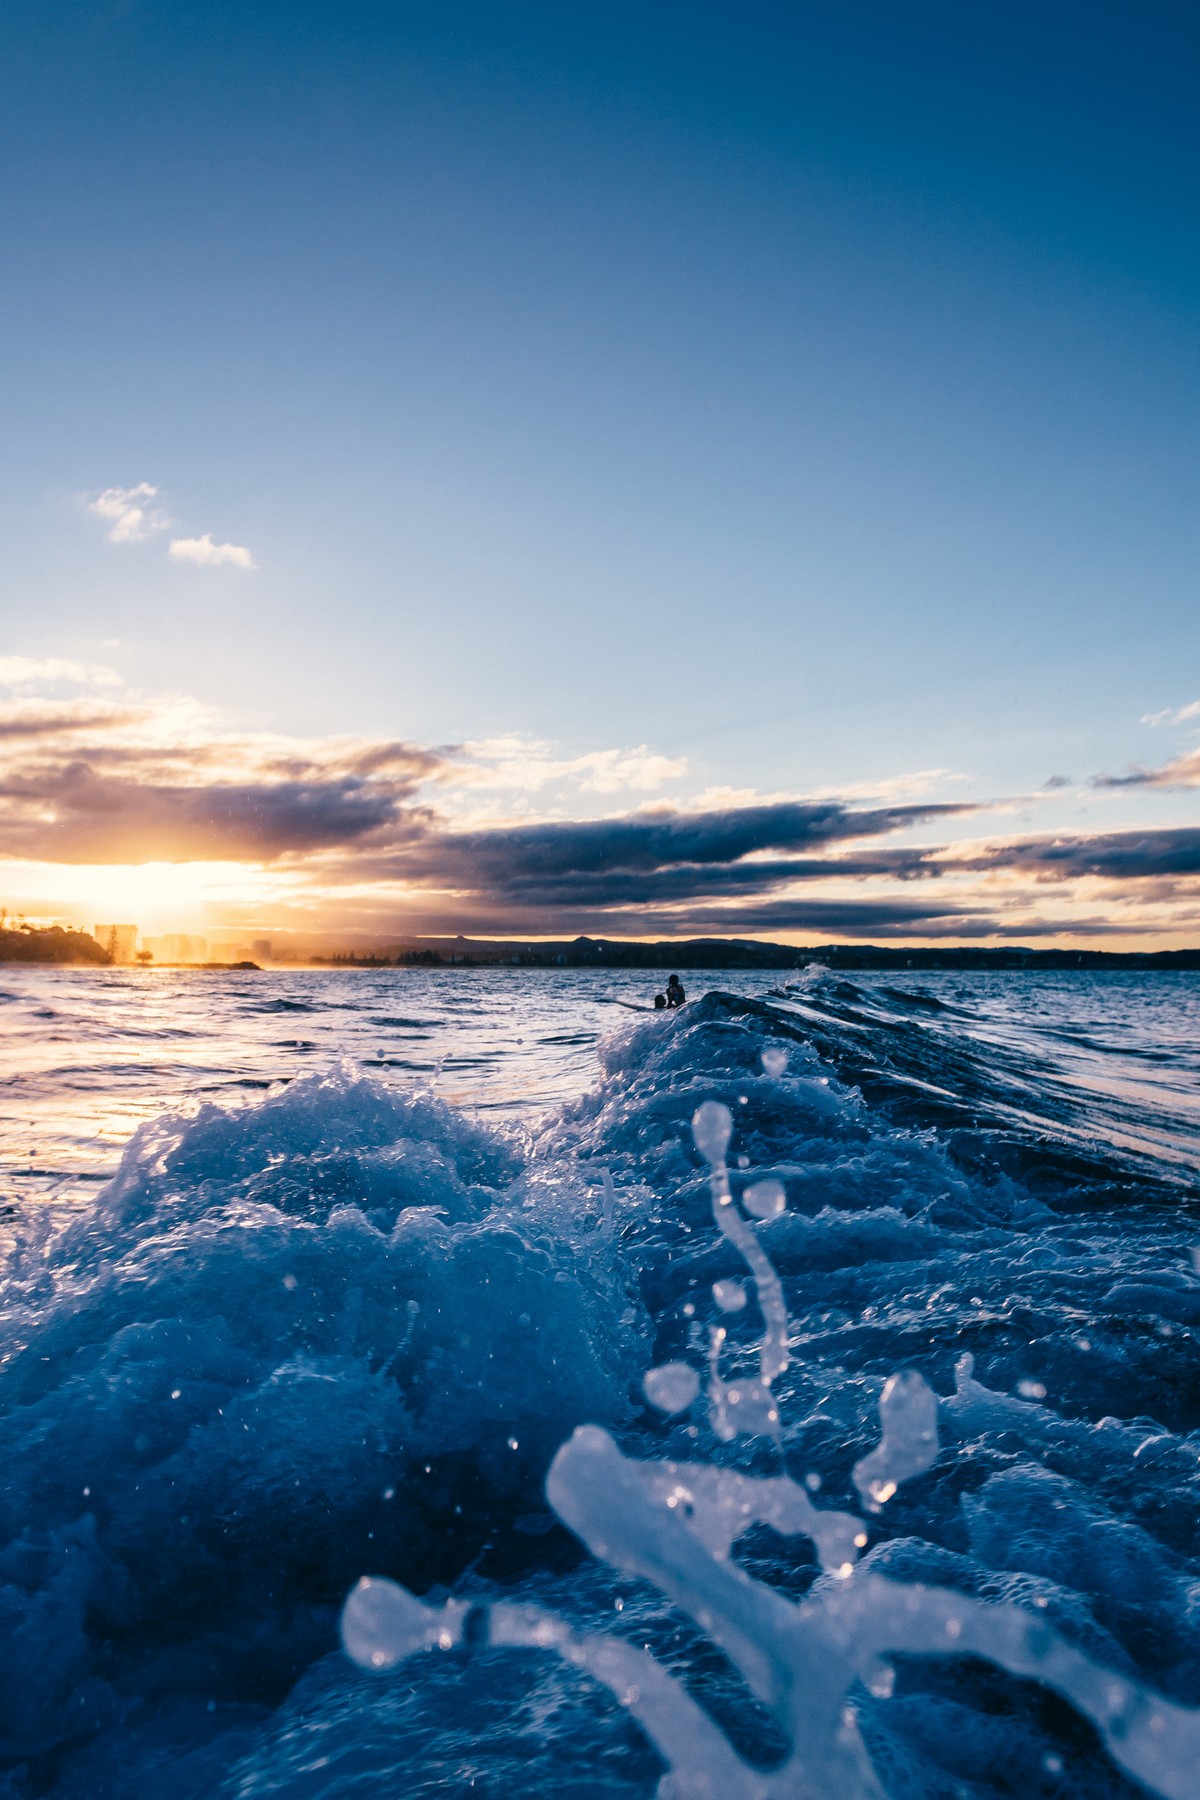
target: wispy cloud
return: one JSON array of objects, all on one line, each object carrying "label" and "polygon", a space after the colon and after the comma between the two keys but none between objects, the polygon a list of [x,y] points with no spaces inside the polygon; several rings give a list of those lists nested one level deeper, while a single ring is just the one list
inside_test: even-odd
[{"label": "wispy cloud", "polygon": [[84,664],[73,660],[57,658],[34,658],[15,655],[0,657],[0,686],[15,689],[75,686],[94,688],[113,688],[122,686],[122,677],[108,666]]},{"label": "wispy cloud", "polygon": [[[57,740],[52,749],[58,752],[82,733],[106,735],[137,723],[137,710],[76,701],[56,706],[44,701],[0,706],[0,743],[18,744],[22,740]],[[0,820],[4,817],[0,803]]]},{"label": "wispy cloud", "polygon": [[88,509],[106,522],[109,540],[117,544],[138,542],[156,532],[169,528],[170,520],[164,509],[157,504],[159,489],[150,483],[141,483],[131,488],[110,487],[90,502]]},{"label": "wispy cloud", "polygon": [[173,560],[207,566],[228,565],[252,571],[256,566],[252,554],[248,548],[230,543],[214,543],[210,532],[199,537],[171,539],[167,553]]},{"label": "wispy cloud", "polygon": [[846,799],[860,799],[884,803],[891,800],[914,799],[930,795],[948,786],[964,784],[970,779],[966,774],[941,767],[908,772],[897,776],[814,791],[814,797],[820,798],[827,794]]},{"label": "wispy cloud", "polygon": [[464,742],[454,755],[453,782],[474,789],[534,794],[559,783],[574,786],[587,793],[655,792],[686,774],[687,757],[670,758],[655,752],[644,744],[630,748],[609,748],[564,758],[555,753],[557,747],[541,739],[514,733],[491,739]]},{"label": "wispy cloud", "polygon": [[1098,789],[1116,789],[1127,788],[1190,789],[1200,787],[1200,751],[1193,751],[1182,755],[1157,768],[1136,767],[1119,776],[1102,774],[1092,778],[1091,787]]},{"label": "wispy cloud", "polygon": [[1156,712],[1142,716],[1141,723],[1153,727],[1157,727],[1168,723],[1175,724],[1185,723],[1190,720],[1200,718],[1200,699],[1178,708],[1167,707]]}]

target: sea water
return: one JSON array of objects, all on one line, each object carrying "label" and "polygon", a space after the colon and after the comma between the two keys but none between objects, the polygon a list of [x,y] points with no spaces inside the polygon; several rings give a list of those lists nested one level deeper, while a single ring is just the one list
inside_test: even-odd
[{"label": "sea water", "polygon": [[677,1015],[624,1012],[654,992],[647,976],[528,970],[236,974],[3,970],[3,1337],[0,1356],[0,1794],[73,1797],[542,1795],[1057,1796],[1200,1795],[1200,1275],[1200,979],[1184,975],[717,977],[684,976],[693,1002]]}]

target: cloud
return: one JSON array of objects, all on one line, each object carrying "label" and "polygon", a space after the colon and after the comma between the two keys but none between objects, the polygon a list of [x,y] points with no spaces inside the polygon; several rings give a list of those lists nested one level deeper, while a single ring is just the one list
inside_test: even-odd
[{"label": "cloud", "polygon": [[1180,724],[1195,718],[1200,718],[1200,699],[1176,709],[1168,707],[1157,712],[1142,716],[1141,723],[1156,728],[1166,723]]},{"label": "cloud", "polygon": [[141,541],[153,533],[167,528],[171,522],[164,510],[154,504],[160,490],[148,483],[141,483],[131,488],[110,487],[89,503],[89,510],[107,522],[109,541],[120,544]]},{"label": "cloud", "polygon": [[700,812],[666,809],[610,819],[544,823],[463,834],[449,840],[489,879],[500,880],[513,866],[563,875],[603,870],[637,874],[671,865],[732,863],[757,853],[804,850],[846,838],[882,835],[934,818],[963,815],[975,809],[965,804],[927,803],[854,811],[838,801],[792,801]]},{"label": "cloud", "polygon": [[[88,509],[106,522],[110,542],[121,544],[143,541],[152,534],[168,529],[173,522],[164,507],[158,503],[160,490],[149,482],[129,488],[110,487],[88,502]],[[211,567],[225,565],[253,571],[256,565],[249,548],[231,543],[214,543],[211,532],[199,536],[171,538],[167,553],[173,560]]]},{"label": "cloud", "polygon": [[814,791],[813,798],[830,796],[845,799],[860,799],[878,802],[926,796],[945,786],[964,783],[970,779],[966,774],[943,767],[906,772],[897,776]]},{"label": "cloud", "polygon": [[1093,778],[1090,785],[1099,790],[1129,788],[1186,789],[1200,787],[1200,751],[1193,751],[1173,759],[1158,769],[1132,768],[1122,776],[1099,775]]},{"label": "cloud", "polygon": [[[587,816],[588,806],[612,801],[609,780],[633,791],[660,778],[656,752],[644,745],[559,757],[550,744],[517,738],[431,748],[400,738],[302,738],[232,730],[220,717],[186,698],[117,701],[93,690],[65,700],[32,695],[21,684],[37,668],[51,685],[62,671],[56,660],[16,662],[16,696],[0,704],[0,858],[41,867],[205,863],[246,870],[246,894],[276,893],[290,913],[330,930],[364,919],[391,936],[414,932],[665,937],[709,934],[964,939],[1152,934],[1193,928],[1200,894],[1200,826],[984,839],[978,805],[929,799],[863,804],[846,796],[710,795],[705,804],[617,802],[607,817]],[[546,782],[575,816],[528,817],[529,793]]]},{"label": "cloud", "polygon": [[1084,836],[1049,836],[1004,843],[958,862],[958,866],[975,870],[1001,868],[1029,873],[1041,878],[1073,882],[1089,876],[1117,882],[1200,876],[1200,827],[1177,827]]},{"label": "cloud", "polygon": [[298,860],[384,832],[390,845],[406,839],[405,813],[422,818],[416,790],[441,768],[442,754],[396,740],[330,739],[315,743],[269,735],[231,733],[210,711],[185,698],[107,706],[94,700],[63,702],[24,699],[0,705],[0,854],[67,864],[227,858],[259,863],[290,856]]},{"label": "cloud", "polygon": [[34,658],[19,656],[0,657],[0,685],[11,689],[65,685],[106,688],[121,687],[122,679],[117,672],[105,666],[83,664],[79,662],[60,658]]},{"label": "cloud", "polygon": [[[894,853],[852,863],[829,855],[819,859],[799,855],[858,838],[882,836],[930,819],[967,813],[968,806],[928,804],[855,811],[836,801],[790,802],[698,812],[667,809],[597,820],[552,821],[471,831],[431,830],[387,871],[411,883],[490,894],[524,909],[609,905],[661,905],[734,893],[762,894],[789,882],[816,879],[853,879],[898,873]],[[922,852],[909,852],[905,874],[920,874]]]},{"label": "cloud", "polygon": [[33,858],[71,862],[206,860],[270,861],[283,855],[302,856],[334,845],[349,845],[384,826],[398,827],[403,788],[368,783],[346,775],[290,782],[218,783],[200,786],[152,784],[129,776],[108,776],[81,762],[0,784],[0,804],[7,804],[6,849]]},{"label": "cloud", "polygon": [[91,730],[105,732],[135,722],[137,712],[110,706],[82,705],[77,702],[56,708],[41,703],[0,706],[0,741],[28,740],[38,738],[64,740],[81,732]]},{"label": "cloud", "polygon": [[983,912],[978,906],[949,903],[925,905],[882,898],[826,900],[806,897],[766,902],[742,908],[691,909],[687,922],[689,934],[733,936],[739,933],[847,935],[858,939],[927,937],[982,938],[1061,935],[1062,923],[1025,918],[1017,926],[1003,914]]},{"label": "cloud", "polygon": [[199,537],[171,539],[167,552],[173,560],[207,566],[230,565],[252,571],[256,566],[250,551],[245,547],[227,543],[214,543],[209,532]]},{"label": "cloud", "polygon": [[554,754],[554,747],[547,741],[515,733],[487,740],[465,742],[455,754],[453,780],[478,789],[535,793],[555,784],[569,783],[589,793],[612,794],[624,791],[654,792],[687,774],[687,757],[669,758],[653,751],[647,745],[599,750],[564,759]]},{"label": "cloud", "polygon": [[[716,936],[734,938],[763,934],[841,934],[858,937],[998,935],[1004,930],[1000,922],[953,903],[927,906],[884,898],[830,899],[804,897],[731,906],[691,906],[684,913],[647,915],[641,908],[574,909],[559,914],[557,930],[563,937],[582,933],[632,937]],[[534,935],[542,929],[537,912],[517,913],[497,906],[477,908],[456,920],[455,929],[484,935],[516,932]]]}]

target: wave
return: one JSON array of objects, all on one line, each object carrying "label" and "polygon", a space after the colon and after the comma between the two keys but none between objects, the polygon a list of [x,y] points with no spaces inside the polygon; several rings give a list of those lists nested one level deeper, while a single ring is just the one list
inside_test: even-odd
[{"label": "wave", "polygon": [[[607,1505],[623,1468],[679,1464],[792,1483],[819,1510],[864,1520],[866,1579],[951,1595],[969,1641],[979,1609],[1040,1619],[1073,1654],[1184,1709],[1200,1698],[1200,1466],[1195,1191],[1179,1168],[1093,1132],[1034,1044],[993,1056],[956,1011],[820,978],[767,1002],[717,994],[608,1040],[597,1088],[537,1126],[484,1128],[427,1093],[398,1091],[343,1065],[233,1110],[207,1104],[141,1128],[93,1209],[63,1227],[27,1212],[10,1246],[4,1291],[0,1504],[0,1747],[11,1797],[461,1794],[651,1795],[664,1771],[663,1755],[586,1660],[496,1638],[496,1607],[533,1609],[570,1643],[624,1642],[677,1678],[755,1781],[787,1768],[793,1729],[686,1604],[631,1555],[589,1556],[546,1497],[546,1475],[579,1426],[604,1436],[621,1462],[596,1463],[586,1435],[571,1492]],[[872,1777],[891,1796],[1122,1795],[1140,1791],[1079,1702],[976,1655],[905,1654],[849,1692]],[[763,1325],[740,1246],[714,1223],[709,1167],[693,1146],[691,1117],[704,1102],[730,1111],[732,1194],[779,1181],[787,1208],[751,1226],[782,1287],[788,1360],[769,1383],[778,1421],[758,1435],[725,1437],[701,1402],[670,1416],[646,1401],[644,1372],[679,1363],[705,1381],[718,1328],[720,1382],[748,1394],[761,1369]],[[359,1673],[337,1647],[341,1603],[364,1574],[405,1585],[434,1612],[458,1605],[459,1646],[381,1677]],[[853,1474],[877,1447],[884,1381],[907,1367],[936,1394],[941,1455],[867,1515]],[[794,1605],[815,1604],[831,1578],[809,1544],[759,1521],[740,1539],[732,1564]],[[569,1524],[604,1555],[617,1527],[577,1512]]]}]

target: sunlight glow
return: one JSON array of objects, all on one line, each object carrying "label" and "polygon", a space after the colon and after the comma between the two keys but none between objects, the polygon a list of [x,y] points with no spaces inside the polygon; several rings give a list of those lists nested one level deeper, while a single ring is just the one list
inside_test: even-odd
[{"label": "sunlight glow", "polygon": [[149,863],[140,865],[68,865],[13,861],[0,865],[0,885],[8,911],[36,921],[57,920],[90,930],[95,920],[120,918],[135,922],[143,932],[201,931],[213,922],[216,913],[231,906],[248,907],[279,903],[293,892],[300,878],[292,873],[234,862]]}]

